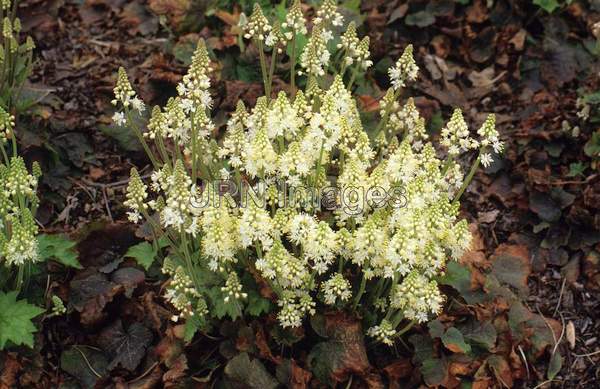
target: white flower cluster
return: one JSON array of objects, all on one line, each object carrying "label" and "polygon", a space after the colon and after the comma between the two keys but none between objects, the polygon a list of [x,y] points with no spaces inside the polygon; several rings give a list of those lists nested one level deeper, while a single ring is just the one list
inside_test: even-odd
[{"label": "white flower cluster", "polygon": [[338,300],[342,303],[348,301],[352,297],[351,286],[348,280],[347,280],[339,273],[335,273],[329,280],[325,281],[322,285],[322,291],[323,289],[325,303],[329,305],[334,305]]},{"label": "white flower cluster", "polygon": [[183,267],[175,265],[169,258],[166,258],[163,264],[162,272],[171,276],[165,295],[165,299],[171,303],[181,314],[171,317],[174,322],[178,321],[179,317],[187,317],[197,315],[202,316],[208,312],[195,309],[194,303],[200,296],[193,283],[190,277],[186,272]]},{"label": "white flower cluster", "polygon": [[399,58],[394,67],[390,68],[388,72],[394,89],[397,90],[405,87],[407,81],[415,81],[418,75],[418,68],[413,57],[413,45],[408,45],[405,49],[401,57]]},{"label": "white flower cluster", "polygon": [[294,1],[288,13],[287,13],[285,21],[282,25],[283,29],[288,29],[291,31],[286,34],[286,39],[291,40],[294,34],[299,34],[306,35],[307,33],[306,21],[302,12],[300,0],[294,0]]},{"label": "white flower cluster", "polygon": [[361,40],[360,41],[357,35],[355,22],[350,22],[346,31],[340,38],[341,42],[337,45],[339,49],[343,49],[345,54],[344,61],[344,66],[349,66],[356,62],[358,62],[364,71],[374,63],[369,59],[370,55],[369,47],[370,41],[368,35]]},{"label": "white flower cluster", "polygon": [[431,280],[417,272],[413,271],[405,277],[401,284],[397,286],[391,297],[391,307],[402,310],[406,318],[420,322],[426,322],[431,314],[438,314],[442,307],[444,299],[440,292],[436,280]]},{"label": "white flower cluster", "polygon": [[254,4],[253,12],[248,21],[248,22],[244,27],[245,33],[244,37],[247,39],[253,38],[261,41],[265,40],[272,28],[268,20],[264,15],[262,9],[258,3]]},{"label": "white flower cluster", "polygon": [[[240,272],[249,272],[272,289],[279,307],[278,320],[283,327],[297,327],[322,304],[376,312],[381,324],[368,330],[369,335],[390,345],[401,320],[424,321],[442,310],[443,298],[434,279],[444,271],[447,261],[458,259],[469,248],[471,237],[466,220],[459,220],[459,198],[470,179],[465,179],[456,154],[478,148],[502,149],[492,116],[479,131],[482,141],[473,140],[460,111],[456,111],[442,133],[442,143],[450,157],[446,160],[437,157],[442,154],[429,140],[425,123],[411,98],[401,106],[397,89],[416,79],[417,70],[410,45],[390,73],[393,85],[384,98],[376,143],[370,141],[344,74],[324,78],[331,54],[326,46],[332,35],[331,27],[341,24],[342,18],[333,1],[327,0],[313,21],[313,29],[299,61],[307,76],[306,88],[295,93],[260,97],[249,111],[241,101],[227,123],[224,136],[214,140],[208,100],[208,59],[201,44],[188,78],[184,79],[177,98],[171,99],[164,110],[155,107],[145,138],[154,140],[156,165],[148,188],[133,170],[126,201],[133,222],[153,211],[161,219],[158,234],[173,240],[171,255],[179,257],[180,266],[166,271],[178,279],[168,297],[186,315],[198,305],[207,307],[197,286],[193,295],[194,279],[218,277],[225,304],[243,304],[248,291]],[[359,41],[354,24],[349,26],[338,47],[354,62],[367,61],[368,41]],[[274,29],[257,7],[245,29],[250,36],[262,40]],[[295,2],[283,28],[299,33],[305,25],[299,3]],[[208,180],[227,176],[239,189],[248,184],[250,196],[229,193]],[[114,91],[123,105],[133,95],[127,81]],[[336,189],[312,202],[310,194],[321,188]],[[209,269],[211,276],[193,276],[198,269]],[[186,107],[185,100],[190,100],[194,109]]]},{"label": "white flower cluster", "polygon": [[12,137],[12,134],[15,123],[15,117],[7,112],[0,106],[0,148],[7,142],[7,139]]},{"label": "white flower cluster", "polygon": [[125,110],[125,112],[119,111],[115,112],[112,118],[116,125],[123,126],[126,124],[126,113],[130,108],[132,108],[140,113],[144,111],[145,107],[141,99],[138,98],[130,83],[126,72],[124,68],[120,66],[118,73],[117,82],[114,90],[115,98],[111,101],[114,106],[121,104]]},{"label": "white flower cluster", "polygon": [[6,266],[22,265],[28,262],[35,262],[39,260],[37,241],[36,237],[38,230],[33,214],[37,208],[38,202],[36,194],[38,178],[41,174],[39,166],[36,162],[33,168],[34,174],[29,174],[21,157],[13,157],[7,165],[0,163],[0,261],[4,260]]},{"label": "white flower cluster", "polygon": [[367,331],[367,335],[389,346],[393,346],[394,342],[393,339],[397,332],[391,323],[387,320],[383,319],[379,325],[372,327]]}]

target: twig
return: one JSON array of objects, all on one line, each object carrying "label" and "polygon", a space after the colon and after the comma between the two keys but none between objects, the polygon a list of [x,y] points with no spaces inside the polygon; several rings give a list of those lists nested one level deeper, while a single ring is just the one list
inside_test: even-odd
[{"label": "twig", "polygon": [[[104,188],[123,186],[129,183],[130,180],[128,179],[117,181],[110,183],[99,183],[90,181],[82,177],[81,181],[85,184],[89,186]],[[146,179],[151,177],[151,173],[143,175],[139,178],[143,179]]]},{"label": "twig", "polygon": [[580,185],[587,184],[595,178],[598,177],[598,174],[593,174],[589,176],[584,180],[582,181],[565,181],[559,180],[549,183],[552,185],[559,186],[572,184],[573,185]]},{"label": "twig", "polygon": [[520,344],[518,347],[518,349],[525,364],[526,368],[527,375],[528,381],[530,377],[530,372],[527,359],[521,346]]},{"label": "twig", "polygon": [[105,203],[105,207],[109,218],[112,224],[113,222],[114,224],[114,218],[113,220],[112,214],[110,210],[109,202],[106,191],[106,187],[103,187],[102,190],[103,198]]},{"label": "twig", "polygon": [[77,347],[79,346],[74,346],[74,347],[82,356],[88,367],[92,372],[95,375],[99,378],[103,378],[102,377],[91,365],[85,354]]},{"label": "twig", "polygon": [[156,362],[150,366],[146,371],[139,376],[126,383],[131,384],[143,378],[151,372],[151,371],[160,363]]},{"label": "twig", "polygon": [[570,354],[578,358],[588,357],[593,356],[599,354],[600,354],[600,350],[596,350],[596,351],[590,353],[584,354],[578,354],[572,353]]},{"label": "twig", "polygon": [[566,282],[566,276],[563,280],[560,291],[558,301],[556,307],[554,311],[553,318],[558,312],[558,310],[560,306]]},{"label": "twig", "polygon": [[552,382],[560,382],[560,380],[547,380],[543,382],[534,387],[533,389],[536,389],[540,388],[545,385]]}]

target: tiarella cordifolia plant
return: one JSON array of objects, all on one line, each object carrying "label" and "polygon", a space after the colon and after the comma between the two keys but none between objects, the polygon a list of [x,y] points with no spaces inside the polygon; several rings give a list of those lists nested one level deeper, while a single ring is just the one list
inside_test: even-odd
[{"label": "tiarella cordifolia plant", "polygon": [[31,37],[27,37],[24,41],[20,43],[21,22],[16,16],[16,3],[9,0],[1,0],[0,5],[0,18],[3,22],[2,29],[3,40],[0,46],[0,148],[2,156],[0,160],[0,264],[17,269],[16,288],[20,289],[29,265],[39,259],[36,236],[38,229],[34,217],[38,203],[36,192],[38,179],[41,174],[40,166],[35,162],[31,173],[27,170],[24,160],[17,154],[17,140],[14,132],[15,120],[14,112],[19,112],[19,96],[24,83],[31,72],[32,66],[32,52],[35,46]]},{"label": "tiarella cordifolia plant", "polygon": [[0,104],[8,111],[12,111],[13,107],[18,105],[23,85],[32,71],[33,61],[33,51],[35,44],[32,38],[28,36],[24,39],[20,39],[21,27],[21,21],[16,17],[17,1],[3,0],[0,3],[0,19],[2,19],[2,38],[0,46]]},{"label": "tiarella cordifolia plant", "polygon": [[[171,277],[166,296],[185,318],[196,320],[222,316],[224,310],[234,317],[240,314],[257,282],[270,285],[279,308],[277,316],[282,327],[298,327],[306,317],[324,309],[346,309],[364,318],[370,336],[388,345],[414,323],[425,321],[439,313],[445,303],[435,279],[444,271],[447,260],[457,260],[470,245],[471,236],[466,221],[459,219],[459,199],[480,163],[490,164],[490,150],[502,151],[492,114],[478,131],[479,139],[474,139],[458,109],[441,133],[441,148],[433,145],[412,99],[400,103],[401,90],[416,78],[418,70],[409,45],[389,72],[392,85],[381,102],[380,119],[375,129],[366,132],[350,88],[359,73],[370,66],[367,38],[360,40],[352,23],[338,39],[333,34],[344,22],[333,1],[327,0],[317,12],[309,33],[299,2],[295,1],[281,26],[270,23],[257,4],[245,27],[246,35],[258,47],[266,92],[249,111],[240,101],[221,140],[213,136],[216,130],[210,118],[210,61],[204,42],[199,42],[190,70],[164,108],[154,107],[145,132],[134,126],[131,114],[144,109],[121,68],[115,90],[116,122],[126,122],[134,130],[150,156],[154,169],[147,184],[133,168],[127,194],[130,221],[138,223],[145,220],[152,226],[156,248],[165,242],[170,248],[162,270]],[[270,95],[275,57],[287,51],[293,92]],[[472,149],[479,152],[465,179],[460,163]],[[308,34],[308,41],[296,63],[295,43],[301,34]],[[305,88],[295,91],[295,77],[300,75]],[[337,47],[338,53],[331,53],[327,47]]]},{"label": "tiarella cordifolia plant", "polygon": [[[13,130],[15,118],[0,107],[0,148],[2,155],[2,159],[0,163],[0,264],[11,268],[17,268],[16,289],[20,289],[23,282],[26,266],[38,260],[38,255],[36,235],[38,230],[34,217],[38,203],[36,192],[38,179],[41,175],[41,170],[38,164],[34,162],[32,175],[28,172],[23,159],[17,155],[17,145]],[[11,142],[12,155],[10,158],[5,148]]]}]

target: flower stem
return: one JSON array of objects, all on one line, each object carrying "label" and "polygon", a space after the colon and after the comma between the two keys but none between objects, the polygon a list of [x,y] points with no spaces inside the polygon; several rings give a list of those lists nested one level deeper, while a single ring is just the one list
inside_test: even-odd
[{"label": "flower stem", "polygon": [[455,204],[460,198],[468,186],[471,182],[480,164],[481,156],[481,151],[480,151],[476,159],[472,165],[470,170],[459,190],[452,201],[452,204]]},{"label": "flower stem", "polygon": [[258,39],[256,40],[259,52],[261,70],[263,79],[263,83],[265,92],[267,99],[270,99],[270,89],[268,85],[268,79],[267,68],[264,50],[263,46],[263,42]]},{"label": "flower stem", "polygon": [[411,329],[417,322],[413,320],[404,327],[394,335],[397,337],[398,337],[402,335]]},{"label": "flower stem", "polygon": [[296,54],[296,34],[294,33],[291,43],[291,53],[290,74],[290,79],[292,95],[293,97],[296,93],[295,76]]},{"label": "flower stem", "polygon": [[276,62],[277,54],[276,49],[274,46],[272,50],[271,61],[269,70],[268,87],[267,98],[270,98],[273,80]]},{"label": "flower stem", "polygon": [[359,303],[361,298],[365,291],[367,281],[364,273],[364,271],[361,278],[361,284],[360,282],[359,290],[355,298],[352,308],[353,311],[355,311]]},{"label": "flower stem", "polygon": [[158,169],[160,165],[155,158],[147,143],[144,138],[143,134],[141,132],[134,123],[131,116],[131,111],[126,107],[124,108],[126,115],[128,124],[133,130],[138,139],[142,145],[146,153],[150,159],[155,169]]}]

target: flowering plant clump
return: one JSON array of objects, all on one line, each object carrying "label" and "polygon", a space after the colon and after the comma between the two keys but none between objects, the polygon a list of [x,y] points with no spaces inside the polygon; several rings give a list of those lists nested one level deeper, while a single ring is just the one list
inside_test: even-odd
[{"label": "flowering plant clump", "polygon": [[41,175],[41,169],[37,163],[33,163],[32,174],[27,170],[24,160],[18,155],[17,142],[14,130],[15,124],[15,115],[25,107],[18,97],[23,85],[31,72],[34,43],[31,37],[27,37],[24,41],[20,42],[21,22],[16,16],[17,2],[2,0],[0,4],[0,15],[2,15],[2,34],[4,39],[0,45],[0,209],[0,264],[12,269],[17,267],[16,289],[20,291],[25,275],[25,267],[39,260],[36,236],[38,228],[34,218],[38,204],[38,199],[36,194],[38,180]]},{"label": "flowering plant clump", "polygon": [[[37,163],[33,163],[33,173],[29,173],[22,158],[16,154],[16,141],[13,133],[14,117],[0,107],[0,149],[2,153],[2,158],[0,164],[0,263],[10,268],[14,266],[18,268],[17,289],[19,289],[23,280],[25,265],[39,260],[36,237],[38,230],[34,217],[38,204],[38,199],[36,193],[38,180],[41,175],[41,169]],[[13,157],[9,157],[5,149],[8,139],[12,140]]]},{"label": "flowering plant clump", "polygon": [[2,39],[0,45],[0,105],[9,111],[14,107],[20,110],[26,109],[32,103],[24,101],[20,101],[20,95],[23,89],[23,85],[31,73],[33,66],[33,52],[35,44],[32,38],[28,36],[24,39],[20,38],[22,28],[20,19],[16,17],[17,7],[17,1],[3,0],[0,3],[0,19],[2,19]]},{"label": "flowering plant clump", "polygon": [[[418,71],[410,44],[390,71],[391,85],[381,103],[380,119],[375,129],[365,130],[351,87],[358,74],[370,67],[368,39],[359,40],[353,22],[341,36],[336,35],[344,21],[333,0],[326,0],[312,21],[310,32],[298,1],[294,2],[283,24],[271,24],[257,4],[244,26],[245,36],[258,47],[266,92],[250,110],[241,101],[227,123],[224,137],[217,137],[210,113],[210,60],[204,43],[200,40],[189,71],[177,89],[178,95],[170,99],[164,108],[154,107],[145,131],[135,126],[131,116],[145,109],[121,68],[115,89],[116,121],[131,127],[148,153],[154,169],[147,183],[132,169],[126,204],[130,221],[139,223],[145,220],[152,226],[156,249],[164,243],[169,249],[162,269],[170,278],[166,297],[188,322],[200,323],[227,315],[233,318],[256,310],[258,284],[267,284],[278,309],[277,317],[282,327],[299,327],[306,317],[326,309],[348,310],[365,319],[370,337],[389,345],[413,324],[426,321],[440,312],[445,302],[435,278],[444,272],[446,261],[458,259],[470,246],[471,236],[466,221],[459,219],[459,200],[480,163],[489,165],[492,151],[502,150],[493,115],[489,116],[474,139],[458,109],[441,132],[441,147],[432,144],[413,100],[399,101],[403,87],[416,80]],[[289,60],[291,93],[270,94],[276,56]],[[479,152],[466,176],[460,163],[472,149]],[[308,34],[308,40],[301,54],[296,52],[297,36]]]}]

